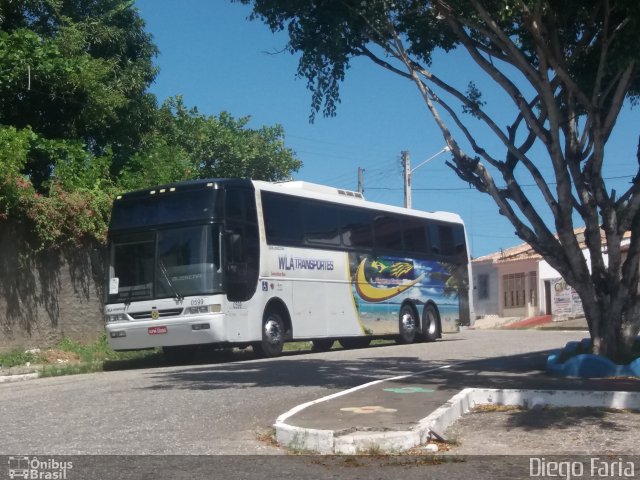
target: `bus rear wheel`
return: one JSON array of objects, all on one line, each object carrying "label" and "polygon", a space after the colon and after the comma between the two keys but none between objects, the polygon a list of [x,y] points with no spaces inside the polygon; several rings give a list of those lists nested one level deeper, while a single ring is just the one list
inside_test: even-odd
[{"label": "bus rear wheel", "polygon": [[351,338],[347,338],[339,340],[340,345],[345,349],[350,349],[365,348],[369,346],[371,339],[366,337],[355,337]]},{"label": "bus rear wheel", "polygon": [[268,309],[265,313],[263,321],[262,332],[262,338],[261,342],[253,344],[253,348],[256,354],[262,357],[275,357],[281,354],[284,346],[285,330],[284,323],[280,314],[276,311],[272,309]]},{"label": "bus rear wheel", "polygon": [[324,352],[329,351],[332,347],[334,343],[334,339],[315,339],[317,340],[312,340],[312,351],[317,352]]},{"label": "bus rear wheel", "polygon": [[424,340],[428,342],[432,342],[436,341],[439,335],[440,330],[439,321],[439,315],[437,310],[435,306],[429,304],[425,306],[423,317],[423,321],[422,336]]},{"label": "bus rear wheel", "polygon": [[400,311],[399,318],[399,335],[397,342],[401,344],[410,344],[415,341],[417,332],[417,327],[419,323],[418,316],[413,306],[409,304],[404,304]]}]

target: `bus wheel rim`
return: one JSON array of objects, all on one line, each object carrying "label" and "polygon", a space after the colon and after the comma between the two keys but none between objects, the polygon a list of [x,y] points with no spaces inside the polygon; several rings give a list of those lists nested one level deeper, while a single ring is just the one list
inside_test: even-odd
[{"label": "bus wheel rim", "polygon": [[415,321],[413,317],[410,313],[405,313],[402,318],[402,322],[404,331],[408,334],[411,335],[415,330]]},{"label": "bus wheel rim", "polygon": [[264,330],[266,339],[269,344],[276,345],[282,342],[282,334],[279,322],[273,319],[270,319],[265,322]]}]

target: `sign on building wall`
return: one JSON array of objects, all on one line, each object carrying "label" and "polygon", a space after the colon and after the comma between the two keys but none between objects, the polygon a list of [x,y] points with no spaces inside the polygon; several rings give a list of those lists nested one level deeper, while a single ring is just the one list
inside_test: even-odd
[{"label": "sign on building wall", "polygon": [[553,320],[556,321],[568,318],[578,317],[584,315],[582,303],[576,291],[561,278],[551,279],[551,301]]}]

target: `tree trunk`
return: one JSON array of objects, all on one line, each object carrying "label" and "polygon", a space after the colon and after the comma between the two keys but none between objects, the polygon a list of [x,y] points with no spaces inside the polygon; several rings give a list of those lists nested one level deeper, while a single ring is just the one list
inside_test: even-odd
[{"label": "tree trunk", "polygon": [[640,298],[638,294],[638,287],[633,278],[629,279],[625,274],[619,280],[614,277],[609,277],[609,281],[601,280],[595,280],[596,275],[585,279],[573,286],[583,302],[583,306],[593,344],[593,353],[607,357],[616,363],[629,363],[633,346],[640,329]]}]

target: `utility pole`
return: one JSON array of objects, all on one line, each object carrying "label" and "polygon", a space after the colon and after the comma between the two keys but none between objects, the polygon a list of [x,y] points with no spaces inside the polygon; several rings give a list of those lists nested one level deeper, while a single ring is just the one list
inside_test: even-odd
[{"label": "utility pole", "polygon": [[404,173],[404,208],[411,208],[411,175],[410,160],[410,156],[408,151],[401,151],[402,158],[402,162]]},{"label": "utility pole", "polygon": [[404,204],[405,208],[411,208],[412,201],[411,194],[411,174],[416,170],[443,153],[451,151],[450,150],[449,146],[446,146],[438,152],[422,162],[412,169],[410,165],[409,151],[402,151],[402,162],[404,169]]},{"label": "utility pole", "polygon": [[364,193],[363,174],[365,170],[361,167],[358,167],[358,191],[362,196]]}]

